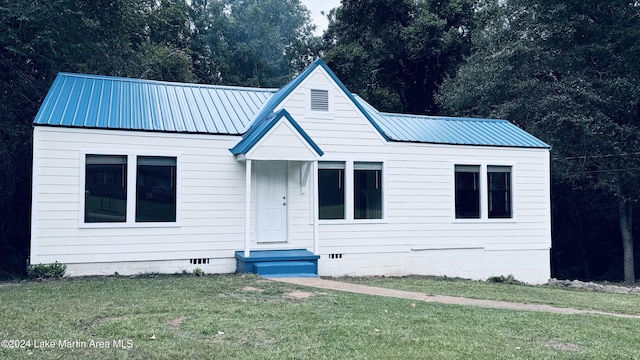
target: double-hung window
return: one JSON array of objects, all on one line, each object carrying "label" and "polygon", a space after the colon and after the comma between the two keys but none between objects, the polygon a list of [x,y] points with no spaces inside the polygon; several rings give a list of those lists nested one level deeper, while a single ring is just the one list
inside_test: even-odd
[{"label": "double-hung window", "polygon": [[86,155],[85,188],[85,205],[84,218],[86,223],[117,222],[126,222],[127,196],[127,156],[117,155]]},{"label": "double-hung window", "polygon": [[459,219],[480,219],[480,166],[470,165],[455,165],[455,216]]},{"label": "double-hung window", "polygon": [[354,162],[354,219],[382,219],[382,163],[374,162]]},{"label": "double-hung window", "polygon": [[136,182],[137,192],[136,201],[136,222],[176,222],[176,158],[172,157],[144,156],[139,156],[137,160],[137,167]]},{"label": "double-hung window", "polygon": [[[512,166],[502,166],[490,165],[483,167],[476,165],[455,165],[455,215],[456,219],[504,219],[513,218],[512,170]],[[480,179],[486,179],[486,183],[482,183]]]},{"label": "double-hung window", "polygon": [[511,166],[487,166],[487,173],[488,197],[488,218],[512,218],[511,191]]},{"label": "double-hung window", "polygon": [[318,163],[318,194],[319,220],[376,220],[383,219],[383,164],[379,162],[351,162],[327,161]]},{"label": "double-hung window", "polygon": [[[175,223],[177,216],[177,157],[118,155],[86,154],[85,161],[84,216],[84,223]],[[135,184],[128,183],[135,180]]]},{"label": "double-hung window", "polygon": [[319,210],[319,219],[345,219],[345,162],[318,162]]}]

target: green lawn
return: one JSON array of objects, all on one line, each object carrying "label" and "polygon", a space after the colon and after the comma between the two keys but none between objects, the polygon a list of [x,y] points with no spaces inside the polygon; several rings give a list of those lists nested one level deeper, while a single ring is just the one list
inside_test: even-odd
[{"label": "green lawn", "polygon": [[[46,282],[30,282],[0,286],[0,339],[31,341],[30,346],[22,349],[0,349],[0,358],[21,359],[66,359],[70,358],[119,359],[317,359],[612,359],[640,359],[640,320],[596,315],[567,315],[497,310],[419,302],[298,287],[287,284],[267,281],[247,275],[206,276],[176,275],[134,278],[116,277],[74,279]],[[598,293],[575,292],[586,304]],[[442,283],[456,288],[457,281]],[[109,344],[110,348],[100,350],[99,344]],[[128,349],[112,347],[119,342]],[[72,345],[63,349],[59,341]],[[566,290],[550,290],[565,295]],[[55,345],[43,349],[43,343]]]}]

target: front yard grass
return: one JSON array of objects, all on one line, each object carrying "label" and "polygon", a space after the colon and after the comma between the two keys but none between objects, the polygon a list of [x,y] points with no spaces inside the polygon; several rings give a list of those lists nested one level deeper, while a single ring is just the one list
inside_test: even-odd
[{"label": "front yard grass", "polygon": [[[202,276],[174,275],[166,276],[88,278],[0,285],[0,340],[23,340],[31,345],[16,349],[8,347],[6,341],[0,351],[0,358],[21,359],[184,359],[529,359],[533,358],[556,359],[640,359],[640,339],[637,335],[640,320],[597,315],[565,315],[477,308],[320,290],[269,281],[250,275]],[[458,286],[455,281],[439,284],[442,288]],[[585,303],[598,294],[584,292]],[[386,286],[395,281],[401,283],[403,279],[387,279]]]}]

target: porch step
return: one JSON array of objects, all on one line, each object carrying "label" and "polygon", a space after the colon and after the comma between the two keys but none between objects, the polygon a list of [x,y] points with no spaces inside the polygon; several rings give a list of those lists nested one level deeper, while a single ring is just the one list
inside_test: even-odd
[{"label": "porch step", "polygon": [[254,264],[255,273],[265,277],[303,277],[300,275],[305,275],[305,277],[313,276],[317,278],[316,270],[316,266],[313,262],[305,261],[274,261],[272,262],[260,262]]},{"label": "porch step", "polygon": [[243,251],[237,251],[235,255],[237,262],[237,273],[254,273],[264,277],[318,277],[317,272],[317,261],[320,257],[305,249],[296,249],[294,250],[265,250],[251,251],[250,256],[245,257]]}]

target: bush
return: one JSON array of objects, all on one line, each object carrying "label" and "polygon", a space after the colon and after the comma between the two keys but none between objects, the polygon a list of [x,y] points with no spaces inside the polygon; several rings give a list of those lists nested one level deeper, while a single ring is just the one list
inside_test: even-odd
[{"label": "bush", "polygon": [[60,278],[64,276],[66,269],[66,264],[63,264],[56,261],[56,262],[48,264],[41,264],[29,265],[27,268],[27,274],[30,278],[43,279]]},{"label": "bush", "polygon": [[513,275],[512,276],[511,274],[506,277],[501,275],[502,276],[493,276],[488,278],[486,282],[494,283],[515,284],[523,284],[522,282],[515,279]]}]

